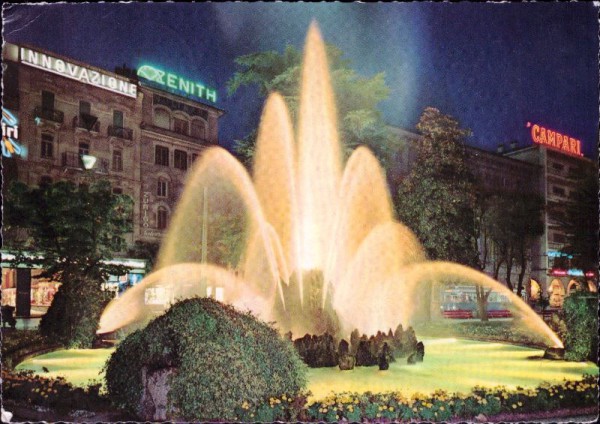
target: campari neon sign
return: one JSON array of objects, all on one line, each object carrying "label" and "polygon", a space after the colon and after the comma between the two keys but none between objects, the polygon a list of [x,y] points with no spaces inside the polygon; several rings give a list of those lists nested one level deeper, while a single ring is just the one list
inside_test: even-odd
[{"label": "campari neon sign", "polygon": [[18,119],[7,109],[2,108],[2,119],[1,123],[2,133],[2,156],[10,158],[11,157],[16,156],[27,157],[27,148],[18,143],[19,133]]},{"label": "campari neon sign", "polygon": [[177,91],[202,99],[208,100],[212,102],[216,102],[217,98],[216,90],[207,87],[199,82],[187,79],[173,73],[167,72],[150,65],[142,65],[137,71],[137,75],[147,80]]},{"label": "campari neon sign", "polygon": [[532,124],[531,122],[527,122],[527,128],[531,128],[531,139],[537,144],[544,145],[554,150],[567,154],[575,156],[584,156],[581,152],[581,141],[579,140],[559,132],[542,126],[537,124]]}]

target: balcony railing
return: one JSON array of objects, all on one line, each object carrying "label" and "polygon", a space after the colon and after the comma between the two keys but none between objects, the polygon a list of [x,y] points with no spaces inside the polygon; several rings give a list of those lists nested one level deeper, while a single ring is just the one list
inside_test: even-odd
[{"label": "balcony railing", "polygon": [[63,152],[62,157],[62,166],[65,167],[80,169],[83,169],[83,165],[79,154],[74,152]]},{"label": "balcony railing", "polygon": [[36,117],[51,121],[58,123],[63,123],[64,119],[64,112],[54,109],[46,109],[41,106],[36,106],[34,110],[34,115]]},{"label": "balcony railing", "polygon": [[86,114],[81,114],[73,118],[73,128],[80,128],[85,129],[89,131],[99,132],[100,126],[100,122],[98,121],[98,117],[92,115]]},{"label": "balcony railing", "polygon": [[110,125],[109,127],[108,125],[108,135],[128,140],[132,140],[133,132],[131,128],[115,126],[114,125]]}]

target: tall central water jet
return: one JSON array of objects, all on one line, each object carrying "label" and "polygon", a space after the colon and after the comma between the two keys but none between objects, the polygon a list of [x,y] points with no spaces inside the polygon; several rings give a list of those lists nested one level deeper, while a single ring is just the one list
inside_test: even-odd
[{"label": "tall central water jet", "polygon": [[[274,321],[282,332],[291,331],[296,334],[336,331],[347,334],[354,329],[370,334],[402,324],[407,325],[430,309],[425,292],[433,284],[472,283],[492,289],[508,296],[521,323],[542,335],[549,346],[562,346],[558,338],[528,306],[500,283],[473,269],[447,262],[428,262],[419,241],[407,227],[395,220],[384,172],[369,149],[361,146],[353,152],[342,172],[340,139],[337,132],[336,111],[324,44],[314,22],[308,31],[303,63],[297,141],[285,100],[275,92],[268,97],[260,122],[252,178],[241,164],[224,149],[214,147],[207,150],[189,173],[185,188],[162,246],[155,272],[107,306],[101,318],[99,332],[107,332],[150,319],[154,309],[146,300],[146,289],[160,289],[164,296],[162,310],[176,300],[196,295],[207,296],[205,285],[210,291],[222,288],[226,302],[251,311],[266,321]],[[202,243],[202,229],[208,227],[208,242]],[[203,205],[209,205],[209,213],[203,213]]]}]

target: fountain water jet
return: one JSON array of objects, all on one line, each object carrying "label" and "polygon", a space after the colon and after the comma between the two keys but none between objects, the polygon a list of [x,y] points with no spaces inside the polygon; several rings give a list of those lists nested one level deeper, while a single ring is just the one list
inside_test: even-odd
[{"label": "fountain water jet", "polygon": [[[157,270],[108,306],[101,319],[99,332],[107,332],[147,319],[152,315],[143,301],[146,287],[165,286],[174,294],[170,300],[199,294],[199,275],[206,279],[209,286],[225,288],[225,302],[249,309],[263,319],[275,322],[282,332],[290,330],[297,334],[339,330],[346,335],[355,328],[368,333],[409,323],[431,305],[417,305],[433,284],[468,282],[496,290],[509,296],[523,323],[543,335],[550,346],[562,346],[559,339],[533,311],[500,283],[473,269],[447,262],[427,262],[423,249],[413,233],[401,223],[395,221],[384,174],[376,159],[366,147],[360,147],[352,154],[342,174],[341,149],[337,131],[336,114],[324,45],[316,24],[312,22],[307,37],[303,63],[297,140],[293,134],[291,121],[284,99],[276,93],[269,96],[260,122],[252,180],[242,165],[225,150],[215,147],[207,150],[189,173],[185,188],[159,255]],[[200,234],[204,190],[207,186],[210,208],[208,221],[209,235],[208,264],[198,264],[202,258]]]}]

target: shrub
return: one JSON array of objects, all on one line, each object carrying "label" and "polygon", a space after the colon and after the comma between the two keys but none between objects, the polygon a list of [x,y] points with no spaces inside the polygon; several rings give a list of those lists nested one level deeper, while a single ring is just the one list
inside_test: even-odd
[{"label": "shrub", "polygon": [[84,277],[78,280],[73,280],[62,285],[57,292],[47,313],[42,317],[39,328],[41,334],[69,348],[91,348],[95,338],[101,313],[110,299],[110,294],[101,290],[100,282],[90,281],[89,277]]},{"label": "shrub", "polygon": [[[210,298],[195,298],[182,301],[173,306],[163,315],[151,321],[145,329],[134,332],[121,342],[105,366],[108,395],[117,407],[136,413],[143,390],[142,367],[153,370],[174,366],[177,370],[170,380],[169,407],[181,418],[188,420],[234,420],[238,418],[239,408],[245,401],[257,405],[267,398],[286,393],[297,394],[306,383],[306,369],[289,340],[284,339],[270,326],[259,321],[249,313],[240,313],[230,306],[222,304]],[[271,418],[271,412],[264,409],[259,412],[262,419]]]},{"label": "shrub", "polygon": [[598,307],[598,300],[596,295],[583,292],[575,292],[565,299],[563,307],[566,328],[565,341],[565,359],[575,361],[591,360],[598,363],[597,353],[598,339],[598,323],[597,319]]}]

